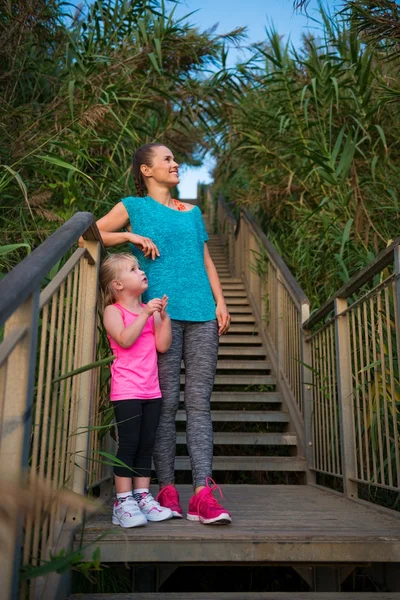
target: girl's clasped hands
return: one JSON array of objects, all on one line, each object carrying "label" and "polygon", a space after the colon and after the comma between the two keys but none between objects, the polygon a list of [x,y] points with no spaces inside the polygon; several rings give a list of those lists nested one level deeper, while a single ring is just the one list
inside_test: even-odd
[{"label": "girl's clasped hands", "polygon": [[143,310],[150,316],[154,314],[155,312],[159,312],[160,316],[163,321],[167,318],[169,318],[168,314],[166,311],[168,303],[168,298],[165,294],[161,299],[157,298],[152,299],[145,305]]}]

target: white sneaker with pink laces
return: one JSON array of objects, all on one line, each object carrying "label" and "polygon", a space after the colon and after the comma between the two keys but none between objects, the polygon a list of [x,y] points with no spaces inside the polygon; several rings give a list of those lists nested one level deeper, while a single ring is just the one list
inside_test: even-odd
[{"label": "white sneaker with pink laces", "polygon": [[112,523],[115,525],[119,525],[124,528],[129,528],[147,525],[147,520],[139,508],[138,504],[135,500],[132,495],[115,501],[113,508]]}]

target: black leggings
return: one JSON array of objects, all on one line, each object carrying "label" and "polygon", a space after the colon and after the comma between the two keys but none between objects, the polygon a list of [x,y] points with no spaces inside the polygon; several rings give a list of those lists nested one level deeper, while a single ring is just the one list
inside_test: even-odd
[{"label": "black leggings", "polygon": [[118,431],[118,451],[116,457],[127,466],[114,465],[114,474],[121,477],[151,477],[151,461],[154,443],[161,410],[161,398],[146,400],[137,399],[116,401],[113,402],[114,410]]}]

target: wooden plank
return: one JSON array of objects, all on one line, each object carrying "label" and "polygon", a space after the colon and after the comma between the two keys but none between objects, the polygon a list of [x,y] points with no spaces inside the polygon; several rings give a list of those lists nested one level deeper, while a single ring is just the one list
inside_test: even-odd
[{"label": "wooden plank", "polygon": [[[216,529],[182,519],[153,523],[144,528],[124,529],[113,526],[111,522],[111,503],[100,510],[96,517],[85,522],[82,545],[95,542],[100,549],[102,562],[169,563],[230,563],[234,564],[255,563],[275,564],[284,563],[335,563],[400,562],[400,520],[374,510],[373,505],[365,507],[342,496],[309,486],[275,485],[224,485],[223,489],[224,497],[223,504],[232,514],[233,521],[231,525]],[[182,505],[185,512],[192,492],[192,486],[178,486]],[[93,547],[84,549],[84,560],[92,559]],[[81,535],[77,532],[75,550],[80,546]]]},{"label": "wooden plank", "polygon": [[[211,403],[282,403],[282,395],[277,392],[245,392],[240,391],[236,392],[213,392],[211,398]],[[184,401],[184,393],[181,391],[180,400]]]},{"label": "wooden plank", "polygon": [[[305,472],[305,460],[297,457],[290,457],[268,456],[263,457],[257,456],[215,456],[213,460],[213,471],[223,471],[227,470],[242,471],[283,472]],[[191,470],[191,465],[189,457],[179,456],[175,460],[175,470]]]},{"label": "wooden plank", "polygon": [[262,345],[262,341],[261,337],[257,334],[253,335],[234,335],[230,334],[229,336],[225,335],[220,337],[219,342],[220,345],[229,345],[238,344],[246,346],[253,345]]},{"label": "wooden plank", "polygon": [[228,303],[230,298],[247,298],[247,294],[246,290],[224,290],[224,297],[227,299]]},{"label": "wooden plank", "polygon": [[[255,385],[276,385],[276,378],[271,375],[247,375],[243,374],[237,375],[230,374],[226,375],[221,375],[217,373],[214,383],[216,385],[238,385],[242,386]],[[180,383],[184,384],[185,380],[185,376],[181,373]]]},{"label": "wooden plank", "polygon": [[272,592],[222,592],[212,593],[208,592],[192,593],[181,593],[174,592],[170,593],[98,594],[73,594],[68,600],[400,600],[400,593],[396,592],[392,593],[388,592],[339,592]]},{"label": "wooden plank", "polygon": [[[263,445],[292,446],[296,446],[297,442],[297,437],[295,434],[281,433],[260,433],[238,432],[214,432],[214,445],[255,445],[259,446]],[[177,432],[177,444],[186,444],[186,434],[183,432]]]},{"label": "wooden plank", "polygon": [[[215,411],[211,411],[212,420],[215,422],[274,422],[285,423],[289,422],[289,414],[282,411],[238,411],[219,410]],[[177,410],[176,421],[181,422],[186,422],[186,412],[182,410]]]},{"label": "wooden plank", "polygon": [[232,324],[229,330],[226,335],[229,337],[230,335],[235,334],[247,334],[245,333],[252,334],[257,334],[258,330],[258,326],[251,324]]},{"label": "wooden plank", "polygon": [[[227,371],[244,371],[248,370],[257,371],[270,371],[271,367],[271,362],[264,360],[218,360],[217,365],[217,372],[222,370]],[[184,372],[185,368],[184,363],[183,362],[181,367]]]},{"label": "wooden plank", "polygon": [[233,298],[227,298],[226,300],[228,308],[231,306],[235,305],[246,306],[250,306],[248,300],[244,298],[237,298],[231,297]]},{"label": "wooden plank", "polygon": [[250,305],[238,305],[228,304],[227,306],[230,313],[233,314],[253,314]]},{"label": "wooden plank", "polygon": [[220,278],[220,280],[221,284],[228,283],[243,283],[243,280],[240,278],[231,277],[227,278]]},{"label": "wooden plank", "polygon": [[247,357],[251,356],[255,357],[264,356],[266,355],[266,351],[264,347],[256,347],[258,346],[251,347],[223,346],[219,346],[218,356],[221,357],[232,356],[243,357]]},{"label": "wooden plank", "polygon": [[232,315],[231,316],[231,323],[256,323],[255,318],[253,314],[247,315],[240,314],[238,315],[234,314]]}]

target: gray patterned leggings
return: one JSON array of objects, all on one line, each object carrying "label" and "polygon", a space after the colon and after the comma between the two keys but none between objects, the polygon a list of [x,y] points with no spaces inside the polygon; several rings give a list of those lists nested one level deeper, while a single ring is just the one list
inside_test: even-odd
[{"label": "gray patterned leggings", "polygon": [[172,345],[166,353],[159,355],[159,379],[163,399],[160,420],[153,452],[153,457],[159,484],[166,485],[174,483],[174,464],[176,448],[176,432],[175,417],[179,405],[181,360],[185,362],[185,385],[184,400],[187,417],[186,433],[193,478],[194,488],[205,484],[207,476],[212,476],[213,438],[213,430],[210,409],[210,399],[214,383],[218,354],[218,328],[217,321],[195,322],[172,320]]}]

